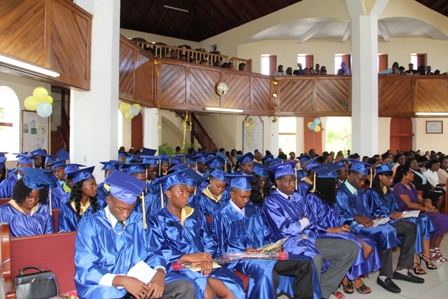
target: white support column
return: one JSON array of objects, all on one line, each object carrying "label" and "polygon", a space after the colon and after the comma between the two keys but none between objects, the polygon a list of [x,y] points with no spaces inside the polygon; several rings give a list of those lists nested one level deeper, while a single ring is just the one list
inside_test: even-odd
[{"label": "white support column", "polygon": [[268,143],[267,141],[268,148],[267,148],[276,158],[278,154],[279,144],[279,129],[278,131],[279,124],[279,120],[278,116],[275,123],[272,122],[273,118],[274,117],[268,117],[266,127],[269,133],[268,136]]},{"label": "white support column", "polygon": [[143,131],[144,137],[143,141],[144,147],[153,149],[157,149],[161,143],[161,129],[158,128],[161,124],[161,118],[159,114],[159,110],[155,108],[143,108],[143,119],[144,119],[143,123],[144,127]]},{"label": "white support column", "polygon": [[70,157],[72,162],[80,163],[90,166],[96,165],[95,174],[99,182],[103,177],[98,162],[110,159],[117,159],[118,141],[118,115],[119,77],[119,56],[120,0],[75,0],[76,4],[94,15],[92,27],[91,68],[91,76],[90,91],[71,90],[70,129]]},{"label": "white support column", "polygon": [[351,56],[352,60],[351,64],[352,84],[352,153],[358,152],[361,156],[366,155],[370,156],[378,152],[378,80],[377,67],[378,45],[378,18],[382,13],[389,1],[387,0],[376,0],[369,15],[365,15],[363,7],[363,1],[359,0],[346,0],[347,7],[351,18]]}]

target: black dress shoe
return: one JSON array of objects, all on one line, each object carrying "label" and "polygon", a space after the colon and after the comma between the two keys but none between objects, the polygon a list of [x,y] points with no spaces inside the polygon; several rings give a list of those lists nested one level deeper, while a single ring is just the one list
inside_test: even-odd
[{"label": "black dress shoe", "polygon": [[384,288],[386,290],[393,293],[400,293],[401,291],[401,289],[393,282],[391,278],[387,277],[383,282],[378,276],[377,280],[377,284]]},{"label": "black dress shoe", "polygon": [[393,279],[407,281],[413,283],[424,283],[425,280],[412,274],[412,273],[408,271],[407,275],[404,275],[396,271],[394,271],[393,275]]}]

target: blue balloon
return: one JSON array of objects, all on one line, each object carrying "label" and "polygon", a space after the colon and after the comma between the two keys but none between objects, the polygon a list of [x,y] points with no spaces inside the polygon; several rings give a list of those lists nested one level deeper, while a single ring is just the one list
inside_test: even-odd
[{"label": "blue balloon", "polygon": [[316,118],[314,121],[314,124],[319,125],[321,124],[321,122],[320,118]]},{"label": "blue balloon", "polygon": [[308,126],[310,130],[314,130],[315,126],[315,124],[313,123]]},{"label": "blue balloon", "polygon": [[49,117],[52,113],[52,105],[46,102],[41,102],[37,107],[37,112],[39,116],[45,118]]}]

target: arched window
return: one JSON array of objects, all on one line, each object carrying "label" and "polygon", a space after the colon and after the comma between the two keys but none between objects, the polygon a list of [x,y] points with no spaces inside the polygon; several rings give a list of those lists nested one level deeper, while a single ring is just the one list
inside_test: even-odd
[{"label": "arched window", "polygon": [[0,152],[10,152],[7,156],[8,160],[15,159],[15,156],[11,154],[20,152],[20,105],[19,100],[16,94],[10,87],[4,86],[0,86]]}]

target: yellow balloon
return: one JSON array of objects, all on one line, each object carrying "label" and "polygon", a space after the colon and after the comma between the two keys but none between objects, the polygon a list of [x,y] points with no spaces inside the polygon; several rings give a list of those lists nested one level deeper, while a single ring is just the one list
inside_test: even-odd
[{"label": "yellow balloon", "polygon": [[315,132],[317,133],[321,131],[321,127],[318,125],[316,125],[314,129],[314,133]]},{"label": "yellow balloon", "polygon": [[43,87],[36,87],[33,92],[33,95],[35,98],[39,103],[42,102],[46,101],[48,97],[48,91]]},{"label": "yellow balloon", "polygon": [[138,104],[134,104],[133,106],[137,107],[139,111],[141,110],[141,106]]},{"label": "yellow balloon", "polygon": [[29,110],[34,111],[36,110],[38,105],[40,104],[39,101],[36,100],[34,96],[30,96],[25,99],[24,104],[25,108]]},{"label": "yellow balloon", "polygon": [[125,112],[125,118],[129,120],[130,120],[134,117],[128,112]]},{"label": "yellow balloon", "polygon": [[119,107],[119,110],[123,113],[129,112],[129,111],[131,107],[131,105],[127,103],[121,103]]},{"label": "yellow balloon", "polygon": [[50,96],[49,95],[45,101],[46,102],[50,104],[54,103],[53,102],[53,98]]}]

